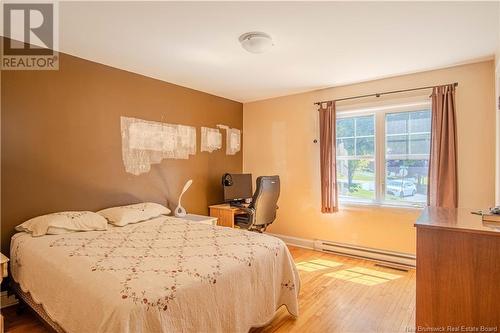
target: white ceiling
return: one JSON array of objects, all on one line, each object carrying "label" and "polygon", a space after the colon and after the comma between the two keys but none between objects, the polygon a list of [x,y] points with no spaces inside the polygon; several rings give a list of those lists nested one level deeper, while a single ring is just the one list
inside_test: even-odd
[{"label": "white ceiling", "polygon": [[[498,38],[499,2],[491,2],[309,2],[201,2],[61,2],[59,18],[60,30],[60,51],[76,56],[242,102],[250,101],[321,88],[447,66],[493,55],[497,48]],[[237,38],[243,33],[256,30],[266,32],[273,37],[275,45],[268,53],[252,55],[241,48]]]}]

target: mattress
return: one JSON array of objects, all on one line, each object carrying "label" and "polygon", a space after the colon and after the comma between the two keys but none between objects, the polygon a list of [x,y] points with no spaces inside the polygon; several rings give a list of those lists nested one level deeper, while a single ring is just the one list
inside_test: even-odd
[{"label": "mattress", "polygon": [[298,295],[300,282],[293,260],[284,242],[272,236],[162,216],[151,220],[122,227],[111,227],[106,231],[81,232],[62,235],[48,235],[36,238],[26,233],[14,234],[11,243],[11,269],[13,278],[23,292],[29,294],[33,301],[41,306],[49,319],[66,332],[247,332],[252,327],[262,326],[271,320],[279,307],[285,305],[291,315],[298,316]]}]

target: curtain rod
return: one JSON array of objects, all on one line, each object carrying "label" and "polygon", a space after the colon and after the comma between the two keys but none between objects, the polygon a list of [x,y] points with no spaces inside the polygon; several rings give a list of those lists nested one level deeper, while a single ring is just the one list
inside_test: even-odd
[{"label": "curtain rod", "polygon": [[[379,97],[383,95],[399,93],[428,89],[430,89],[435,87],[437,86],[427,86],[425,87],[421,87],[409,89],[391,91],[379,93],[370,94],[355,96],[337,99],[328,101],[317,102],[313,103],[316,105],[320,105],[323,103],[329,102],[333,101],[336,102],[355,99],[361,98],[372,97]],[[458,82],[454,82],[452,86],[457,87],[458,86]],[[445,86],[443,85],[437,85],[440,86]]]}]

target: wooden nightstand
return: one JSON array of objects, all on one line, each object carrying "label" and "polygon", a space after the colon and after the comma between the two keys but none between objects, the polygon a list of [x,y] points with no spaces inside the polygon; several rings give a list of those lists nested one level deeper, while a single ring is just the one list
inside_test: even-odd
[{"label": "wooden nightstand", "polygon": [[8,258],[4,255],[0,253],[1,259],[0,258],[1,271],[0,284],[4,277],[7,277],[8,273],[8,264],[9,258]]},{"label": "wooden nightstand", "polygon": [[187,215],[183,217],[180,217],[178,218],[196,222],[212,225],[217,225],[217,217],[206,216],[194,214],[187,214]]},{"label": "wooden nightstand", "polygon": [[[0,265],[1,267],[0,284],[5,276],[6,278],[8,274],[8,263],[9,259],[4,255],[0,253]],[[4,331],[4,322],[3,317],[0,313],[0,332],[3,333]]]}]

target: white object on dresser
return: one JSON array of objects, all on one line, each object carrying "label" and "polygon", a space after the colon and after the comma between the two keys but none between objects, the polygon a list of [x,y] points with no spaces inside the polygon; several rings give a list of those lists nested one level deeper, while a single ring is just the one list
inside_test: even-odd
[{"label": "white object on dresser", "polygon": [[186,215],[182,217],[177,217],[179,218],[187,220],[201,223],[206,224],[213,225],[217,225],[217,217],[206,216],[202,215],[192,214],[186,214]]}]

